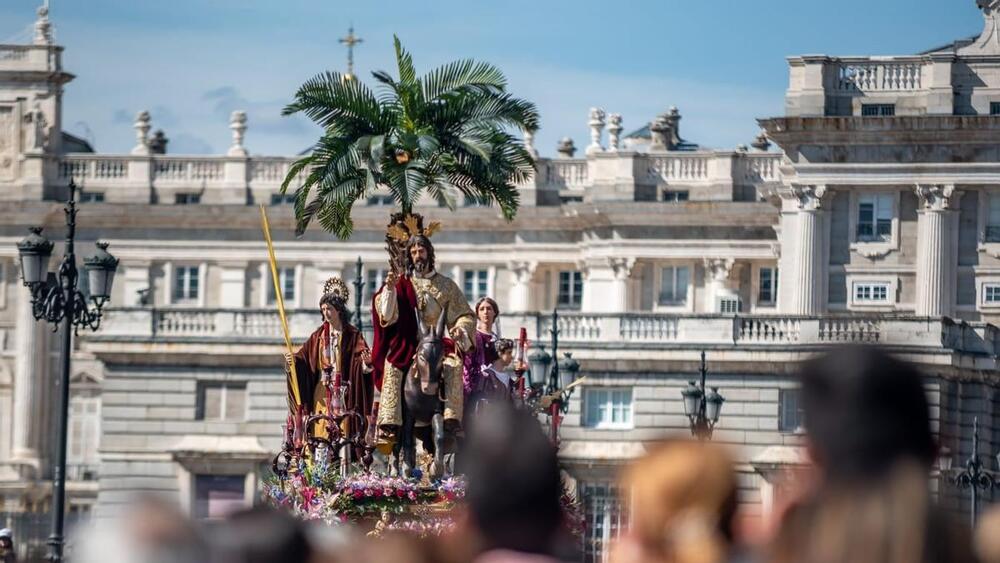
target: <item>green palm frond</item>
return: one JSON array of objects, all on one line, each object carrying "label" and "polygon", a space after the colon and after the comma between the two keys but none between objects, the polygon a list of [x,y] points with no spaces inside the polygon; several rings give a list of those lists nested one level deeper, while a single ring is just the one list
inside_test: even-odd
[{"label": "green palm frond", "polygon": [[519,202],[516,185],[528,179],[534,170],[534,161],[523,145],[510,131],[538,129],[539,117],[535,106],[506,92],[507,82],[501,70],[487,63],[464,59],[443,65],[418,78],[411,54],[393,37],[398,78],[380,70],[372,74],[377,87],[374,91],[359,81],[334,72],[320,73],[301,86],[282,114],[302,113],[322,127],[323,133],[310,154],[292,163],[281,187],[282,194],[297,184],[294,210],[299,234],[313,222],[342,239],[350,236],[354,226],[350,216],[354,203],[379,189],[387,189],[401,210],[409,214],[425,192],[441,205],[454,209],[459,198],[496,205],[507,220],[514,218]]}]

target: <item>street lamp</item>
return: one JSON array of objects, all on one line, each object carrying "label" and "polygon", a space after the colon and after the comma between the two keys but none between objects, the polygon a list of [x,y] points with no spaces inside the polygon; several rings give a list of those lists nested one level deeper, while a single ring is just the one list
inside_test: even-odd
[{"label": "street lamp", "polygon": [[545,379],[547,375],[549,365],[552,361],[552,357],[545,351],[544,346],[539,345],[528,354],[529,371],[528,374],[529,382],[529,386],[533,387],[538,384],[544,385]]},{"label": "street lamp", "polygon": [[[984,468],[979,458],[979,446],[978,417],[975,417],[973,425],[972,450],[970,457],[966,461],[964,469],[949,477],[949,481],[960,489],[969,489],[971,496],[970,518],[972,529],[975,529],[977,519],[979,495],[980,490],[987,492],[995,488],[1000,488],[1000,482],[997,478],[997,474]],[[949,452],[943,452],[939,460],[939,468],[946,476],[951,473],[953,461]],[[1000,454],[997,455],[998,466],[1000,466]]]},{"label": "street lamp", "polygon": [[107,243],[97,243],[98,252],[84,260],[88,280],[90,304],[79,288],[79,275],[74,247],[76,220],[76,184],[71,180],[69,184],[69,196],[65,210],[67,231],[64,257],[56,273],[48,272],[48,265],[54,244],[42,236],[42,227],[31,227],[31,234],[17,244],[20,257],[23,284],[30,290],[33,315],[36,319],[59,325],[62,332],[61,383],[57,457],[53,472],[52,533],[48,541],[50,561],[62,561],[64,543],[65,485],[70,368],[73,334],[82,327],[95,330],[100,326],[103,307],[110,297],[118,260],[107,252]]},{"label": "street lamp", "polygon": [[689,381],[687,387],[681,391],[685,414],[688,418],[692,435],[701,440],[711,439],[714,428],[719,419],[722,405],[725,399],[718,391],[718,387],[711,387],[706,393],[706,381],[707,373],[705,352],[701,351],[701,358],[700,373],[701,377],[700,386],[696,385],[696,381]]}]

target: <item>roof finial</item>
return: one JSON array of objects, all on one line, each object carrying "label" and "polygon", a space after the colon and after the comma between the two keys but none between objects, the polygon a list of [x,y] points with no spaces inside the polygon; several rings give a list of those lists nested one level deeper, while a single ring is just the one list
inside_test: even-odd
[{"label": "roof finial", "polygon": [[36,21],[34,25],[34,45],[48,45],[52,43],[52,27],[49,18],[49,0],[44,0],[43,5],[38,8]]},{"label": "roof finial", "polygon": [[353,22],[349,28],[347,36],[339,39],[339,43],[346,45],[348,50],[347,59],[347,72],[344,77],[347,80],[351,80],[355,79],[354,72],[354,59],[353,55],[355,46],[363,42],[363,39],[355,35],[353,26]]}]

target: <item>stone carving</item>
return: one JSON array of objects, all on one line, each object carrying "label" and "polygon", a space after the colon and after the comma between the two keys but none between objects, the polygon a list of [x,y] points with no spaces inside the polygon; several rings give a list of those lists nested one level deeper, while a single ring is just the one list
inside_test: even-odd
[{"label": "stone carving", "polygon": [[48,17],[49,10],[47,6],[43,5],[37,9],[37,18],[34,27],[34,36],[33,41],[35,45],[50,45],[52,42],[51,23]]},{"label": "stone carving", "polygon": [[609,258],[609,264],[612,269],[617,280],[625,280],[629,279],[636,264],[636,258]]},{"label": "stone carving", "polygon": [[814,186],[810,185],[793,185],[788,188],[786,195],[796,201],[799,209],[810,211],[814,211],[822,208],[822,201],[828,190],[825,185]]},{"label": "stone carving", "polygon": [[622,120],[622,116],[616,113],[612,113],[608,117],[609,144],[608,149],[611,151],[618,151],[620,148],[620,135],[623,130]]},{"label": "stone carving", "polygon": [[232,131],[232,145],[228,152],[228,156],[247,156],[247,151],[243,145],[245,133],[247,128],[247,114],[243,111],[235,111],[231,113],[230,124],[230,128]]},{"label": "stone carving", "polygon": [[576,149],[574,143],[572,139],[568,137],[563,137],[559,142],[557,146],[557,152],[561,157],[566,158],[571,158],[575,155]]},{"label": "stone carving", "polygon": [[771,144],[767,136],[766,132],[762,130],[755,138],[750,146],[755,149],[759,151],[765,152],[769,150]]},{"label": "stone carving", "polygon": [[531,157],[536,159],[540,156],[534,145],[534,131],[528,130],[524,130],[523,134],[524,144],[525,148]]},{"label": "stone carving", "polygon": [[706,277],[708,281],[724,282],[730,278],[735,268],[735,259],[731,258],[704,258],[704,262]]},{"label": "stone carving", "polygon": [[25,150],[31,152],[43,152],[47,146],[48,126],[46,117],[38,101],[36,101],[31,109],[24,115],[25,133]]},{"label": "stone carving", "polygon": [[651,122],[649,127],[650,131],[651,141],[649,149],[651,152],[668,150],[669,144],[669,140],[671,136],[671,128],[666,115],[659,115]]},{"label": "stone carving", "polygon": [[599,108],[591,108],[590,111],[588,124],[591,132],[591,142],[586,150],[587,154],[602,152],[603,148],[601,144],[601,137],[605,124],[606,114],[604,110]]},{"label": "stone carving", "polygon": [[982,10],[984,17],[984,27],[983,31],[974,43],[958,50],[958,55],[1000,55],[1000,0],[977,0],[977,6]]},{"label": "stone carving", "polygon": [[148,135],[151,128],[151,118],[148,111],[142,111],[137,114],[134,126],[137,137],[137,145],[132,149],[132,154],[141,155],[150,155],[149,139]]},{"label": "stone carving", "polygon": [[537,269],[538,263],[536,262],[518,261],[508,263],[508,268],[514,275],[517,283],[527,283],[531,282]]},{"label": "stone carving", "polygon": [[951,203],[951,198],[955,194],[954,185],[918,185],[915,186],[915,191],[920,203],[920,209],[928,211],[940,211],[949,210]]}]

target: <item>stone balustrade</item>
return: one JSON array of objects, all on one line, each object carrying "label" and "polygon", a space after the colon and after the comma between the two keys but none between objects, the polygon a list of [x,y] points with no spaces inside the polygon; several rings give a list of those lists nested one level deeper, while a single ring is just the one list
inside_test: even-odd
[{"label": "stone balustrade", "polygon": [[[1000,354],[1000,329],[989,324],[895,315],[809,316],[773,315],[726,316],[718,315],[643,313],[603,314],[567,312],[559,316],[559,341],[571,349],[659,345],[764,348],[798,346],[820,347],[827,345],[858,343],[878,344],[902,348],[950,350],[994,356]],[[116,341],[226,343],[252,342],[278,344],[282,339],[279,317],[272,309],[192,309],[112,308],[106,312],[102,330],[86,339]],[[527,327],[530,338],[547,343],[552,329],[551,316],[539,313],[513,314],[504,316],[504,327]],[[294,340],[301,341],[309,335],[318,321],[317,313],[312,309],[289,311],[288,316],[290,331]]]},{"label": "stone balustrade", "polygon": [[828,88],[840,92],[895,92],[918,91],[922,89],[922,75],[924,66],[930,62],[918,57],[894,57],[890,59],[856,58],[841,58],[830,62],[826,74]]},{"label": "stone balustrade", "polygon": [[[63,183],[73,179],[90,191],[104,192],[106,201],[148,201],[154,189],[198,191],[209,196],[201,199],[207,203],[247,204],[247,192],[257,201],[267,202],[278,192],[294,157],[145,155],[112,155],[81,153],[70,153],[62,156],[58,164],[58,180]],[[750,186],[780,181],[781,153],[724,152],[702,151],[652,154],[638,153],[601,153],[578,159],[539,159],[537,180],[532,182],[533,189],[555,193],[576,192],[583,196],[592,186],[623,181],[615,171],[623,167],[603,165],[619,159],[636,172],[631,182],[644,185],[708,186],[719,182]],[[600,159],[601,166],[593,166],[593,159]]]}]

